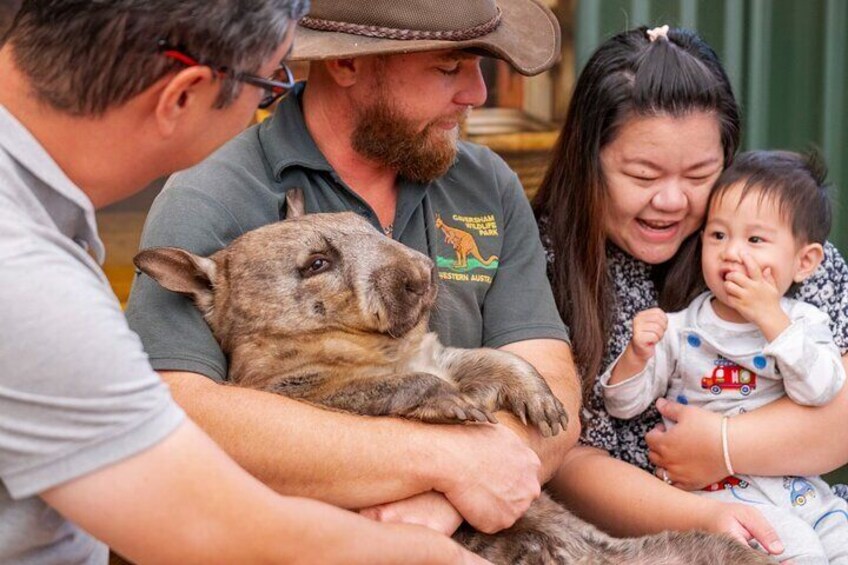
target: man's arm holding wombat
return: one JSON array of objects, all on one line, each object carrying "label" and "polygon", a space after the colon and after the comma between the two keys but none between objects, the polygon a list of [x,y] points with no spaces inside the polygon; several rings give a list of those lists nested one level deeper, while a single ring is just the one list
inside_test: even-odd
[{"label": "man's arm holding wombat", "polygon": [[[172,435],[146,451],[43,492],[41,496],[55,509],[134,561],[155,563],[208,562],[362,563],[370,565],[380,563],[466,563],[483,564],[484,560],[463,550],[450,540],[423,528],[377,525],[331,506],[311,500],[270,496],[266,488],[235,464],[191,422],[183,422]],[[106,489],[111,495],[101,496]]]},{"label": "man's arm holding wombat", "polygon": [[539,457],[542,463],[539,478],[543,484],[553,477],[562,462],[565,455],[578,441],[580,434],[580,418],[581,388],[569,345],[563,341],[546,339],[536,339],[517,342],[503,346],[501,350],[518,355],[535,367],[564,407],[569,418],[567,429],[553,437],[543,437],[536,428],[524,425],[511,414],[501,412],[497,414],[499,421],[517,433]]},{"label": "man's arm holding wombat", "polygon": [[[473,525],[482,531],[494,531],[508,526],[523,513],[539,492],[539,458],[511,431],[503,426],[439,426],[408,421],[396,418],[368,418],[323,410],[279,395],[238,387],[222,386],[199,374],[179,372],[161,372],[175,399],[198,424],[241,465],[272,488],[284,494],[310,497],[348,508],[361,508],[401,499],[432,490],[443,492]],[[249,436],[243,430],[253,430]]]},{"label": "man's arm holding wombat", "polygon": [[[543,463],[539,470],[539,481],[544,484],[555,474],[566,453],[578,440],[580,433],[579,411],[580,405],[580,385],[573,363],[569,346],[564,342],[557,340],[527,340],[503,346],[499,349],[515,354],[530,362],[543,377],[562,404],[569,418],[565,430],[552,437],[544,437],[533,425],[525,425],[509,411],[497,412],[497,419],[511,429],[513,434],[534,450]],[[398,522],[423,525],[451,535],[464,519],[440,493],[428,492],[400,501],[369,508],[363,511],[366,516],[384,522]],[[486,501],[474,499],[470,492],[467,507],[477,508]]]}]

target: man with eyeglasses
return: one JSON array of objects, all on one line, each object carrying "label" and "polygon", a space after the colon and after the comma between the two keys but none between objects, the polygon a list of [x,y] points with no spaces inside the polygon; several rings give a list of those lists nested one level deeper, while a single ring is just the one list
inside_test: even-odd
[{"label": "man with eyeglasses", "polygon": [[[207,66],[216,72],[218,76],[223,77],[228,76],[232,79],[254,86],[262,90],[263,94],[258,105],[258,109],[266,109],[295,86],[295,82],[292,72],[285,63],[281,62],[270,77],[264,78],[245,72],[232,72],[225,67],[219,67],[213,63],[203,62],[189,55],[184,47],[175,47],[163,39],[158,42],[159,51],[164,56],[188,66]],[[290,51],[284,59],[290,57]]]},{"label": "man with eyeglasses", "polygon": [[[490,150],[459,141],[459,130],[469,111],[487,98],[479,64],[483,55],[499,56],[523,74],[534,75],[552,66],[560,52],[559,26],[551,12],[536,0],[368,0],[313,0],[311,13],[299,23],[292,59],[311,61],[308,82],[296,85],[266,122],[248,130],[198,166],[172,177],[151,208],[141,247],[178,246],[204,256],[212,254],[243,233],[285,217],[285,193],[292,188],[303,189],[307,212],[356,211],[387,235],[432,257],[438,268],[441,287],[431,326],[448,346],[497,347],[519,354],[538,368],[571,415],[568,432],[547,440],[504,413],[497,416],[503,425],[434,426],[393,419],[359,418],[327,412],[277,395],[218,385],[227,379],[227,361],[191,300],[163,290],[146,276],[136,277],[127,316],[180,405],[243,466],[279,492],[312,496],[380,519],[420,523],[450,533],[464,520],[488,533],[510,526],[527,508],[579,435],[579,387],[563,327],[545,275],[545,261],[531,210],[515,174]],[[166,52],[186,64],[198,61],[196,54],[170,46]],[[275,76],[279,95],[289,79],[279,70]],[[287,457],[291,450],[304,455],[299,462]],[[457,250],[460,239],[476,253]]]},{"label": "man with eyeglasses", "polygon": [[[136,335],[131,332],[98,264],[104,253],[96,228],[93,210],[126,197],[159,176],[195,163],[243,127],[272,83],[256,77],[271,75],[292,44],[293,21],[306,11],[304,0],[247,0],[211,3],[204,0],[124,0],[120,2],[29,0],[24,2],[0,56],[0,393],[0,562],[22,564],[107,563],[109,545],[136,562],[476,563],[482,562],[445,537],[420,527],[382,525],[317,501],[282,497],[245,472],[184,415],[149,364]],[[181,46],[199,60],[220,64],[197,64],[161,48],[160,41]],[[301,454],[282,448],[295,461]]]}]

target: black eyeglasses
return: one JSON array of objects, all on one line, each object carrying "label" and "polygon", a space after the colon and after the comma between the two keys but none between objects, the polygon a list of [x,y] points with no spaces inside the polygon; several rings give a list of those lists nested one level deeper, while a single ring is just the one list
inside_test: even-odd
[{"label": "black eyeglasses", "polygon": [[221,67],[200,61],[189,55],[183,49],[170,45],[166,40],[159,40],[158,49],[160,53],[187,66],[208,66],[216,72],[223,75],[229,75],[232,79],[263,89],[264,95],[259,104],[260,109],[267,108],[292,89],[296,84],[291,70],[282,62],[269,78],[265,78],[243,72],[235,73],[225,67]]}]

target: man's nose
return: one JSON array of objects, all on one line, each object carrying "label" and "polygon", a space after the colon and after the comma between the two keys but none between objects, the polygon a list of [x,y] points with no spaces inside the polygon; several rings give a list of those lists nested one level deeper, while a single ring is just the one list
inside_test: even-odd
[{"label": "man's nose", "polygon": [[487,96],[487,88],[483,76],[479,61],[463,65],[462,76],[462,80],[460,83],[460,89],[454,98],[454,102],[459,106],[477,107],[481,106],[485,103]]},{"label": "man's nose", "polygon": [[677,212],[684,209],[688,206],[688,196],[677,179],[671,179],[663,185],[659,191],[654,196],[652,200],[653,206],[657,209],[666,212]]}]

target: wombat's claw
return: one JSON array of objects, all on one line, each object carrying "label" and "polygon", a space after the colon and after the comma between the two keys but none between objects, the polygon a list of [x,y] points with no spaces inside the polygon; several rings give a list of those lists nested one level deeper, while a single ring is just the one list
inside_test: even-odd
[{"label": "wombat's claw", "polygon": [[483,411],[476,408],[470,408],[469,411],[474,421],[482,423],[486,423],[486,422],[495,424],[498,423],[493,415]]},{"label": "wombat's claw", "polygon": [[447,424],[472,423],[486,423],[494,421],[493,416],[460,396],[446,395],[438,398],[432,398],[428,401],[419,405],[409,412],[406,416],[427,422]]},{"label": "wombat's claw", "polygon": [[557,435],[558,433],[567,429],[568,415],[558,402],[556,405],[549,405],[546,409],[546,419],[549,423],[552,431],[552,435]]},{"label": "wombat's claw", "polygon": [[566,429],[567,421],[567,416],[559,401],[552,397],[548,399],[534,399],[530,403],[515,399],[510,402],[513,413],[526,425],[534,425],[544,437],[551,437]]},{"label": "wombat's claw", "polygon": [[450,411],[454,419],[462,421],[466,421],[468,418],[465,412],[461,408],[457,407],[453,407]]},{"label": "wombat's claw", "polygon": [[537,405],[529,407],[530,420],[539,430],[544,437],[550,437],[556,434],[553,427],[557,419],[550,419],[545,405],[541,403]]},{"label": "wombat's claw", "polygon": [[527,412],[526,411],[527,407],[525,403],[517,400],[511,399],[510,401],[512,413],[521,420],[522,423],[526,426],[528,422]]}]

